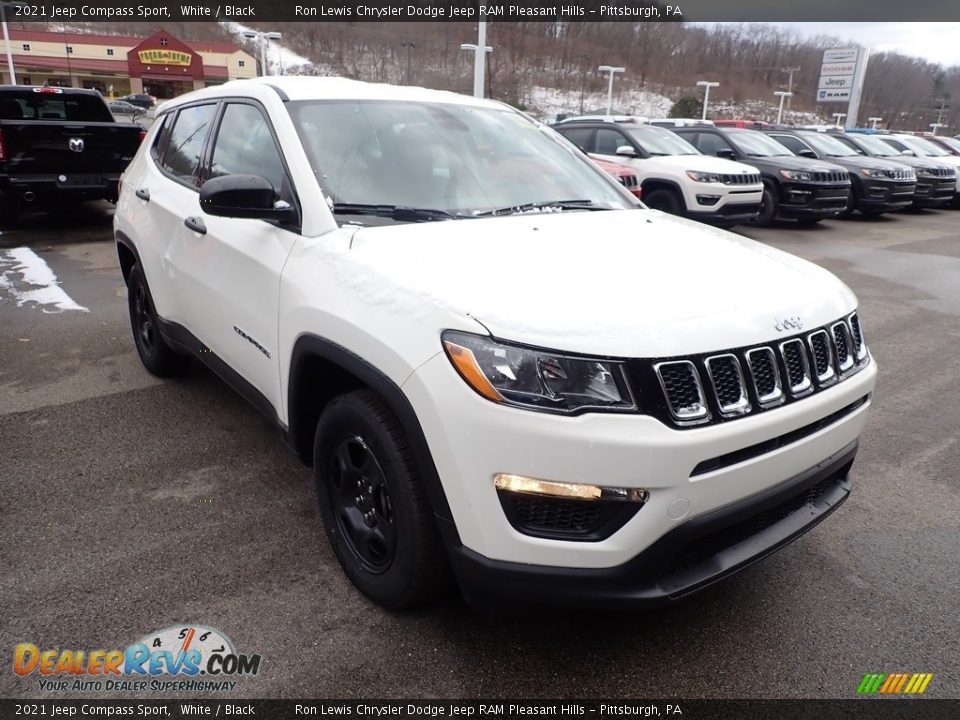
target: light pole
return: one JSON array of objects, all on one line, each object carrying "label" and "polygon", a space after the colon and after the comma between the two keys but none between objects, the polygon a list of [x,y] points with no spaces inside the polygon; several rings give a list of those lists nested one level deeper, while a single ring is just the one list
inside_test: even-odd
[{"label": "light pole", "polygon": [[774,91],[774,95],[780,97],[779,109],[777,119],[777,125],[781,124],[785,98],[792,97],[793,92],[783,91]]},{"label": "light pole", "polygon": [[939,128],[945,128],[949,127],[948,125],[940,123],[941,122],[931,123],[930,126],[932,129],[932,133],[935,137]]},{"label": "light pole", "polygon": [[602,65],[597,68],[601,72],[605,72],[609,73],[608,84],[607,109],[607,116],[611,116],[612,106],[612,101],[613,81],[615,73],[625,73],[625,67],[616,67],[608,65]]},{"label": "light pole", "polygon": [[2,29],[5,42],[8,69],[10,76],[10,84],[17,85],[16,77],[11,46],[5,12],[5,4],[0,1],[0,19],[2,19]]},{"label": "light pole", "polygon": [[406,81],[407,85],[410,85],[412,81],[412,50],[416,47],[416,43],[411,41],[401,41],[401,47],[407,48],[407,64]]},{"label": "light pole", "polygon": [[877,125],[877,123],[882,121],[884,119],[880,117],[869,117],[867,121],[871,122],[871,127],[872,129],[876,129]]},{"label": "light pole", "polygon": [[704,100],[701,120],[707,120],[707,114],[710,90],[711,87],[719,87],[720,83],[702,80],[696,82],[697,87],[698,86],[704,87]]},{"label": "light pole", "polygon": [[270,74],[267,65],[267,45],[270,40],[278,40],[282,38],[281,32],[266,32],[250,30],[246,30],[241,33],[244,38],[255,40],[258,46],[260,61],[261,75],[265,76]]},{"label": "light pole", "polygon": [[[473,93],[474,97],[484,98],[484,85],[486,58],[486,53],[492,52],[493,48],[486,45],[486,21],[478,21],[478,41],[476,44],[466,43],[460,45],[460,50],[469,50],[474,52],[474,72]],[[481,14],[485,3],[481,2]]]},{"label": "light pole", "polygon": [[787,109],[790,110],[791,104],[793,81],[793,77],[794,73],[799,71],[802,69],[799,65],[794,67],[784,67],[780,71],[788,74],[788,92],[789,92],[787,104]]},{"label": "light pole", "polygon": [[841,127],[841,120],[846,117],[846,113],[833,113],[832,115],[835,119],[835,127]]}]

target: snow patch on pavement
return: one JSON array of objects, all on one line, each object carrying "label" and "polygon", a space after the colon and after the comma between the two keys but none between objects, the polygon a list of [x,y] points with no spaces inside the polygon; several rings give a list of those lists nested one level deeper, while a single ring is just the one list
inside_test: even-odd
[{"label": "snow patch on pavement", "polygon": [[[62,288],[56,275],[46,262],[31,249],[23,247],[3,251],[0,255],[0,289],[16,299],[18,307],[30,302],[35,303],[46,313],[61,312],[68,310],[90,312],[87,308],[76,303]],[[19,273],[20,279],[14,278]]]}]

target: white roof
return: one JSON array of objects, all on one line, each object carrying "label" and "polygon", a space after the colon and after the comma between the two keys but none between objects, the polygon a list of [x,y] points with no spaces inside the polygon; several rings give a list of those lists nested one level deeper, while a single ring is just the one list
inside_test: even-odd
[{"label": "white roof", "polygon": [[319,99],[400,100],[467,105],[502,108],[502,104],[498,102],[455,93],[418,87],[366,82],[339,77],[287,76],[267,76],[250,79],[236,80],[179,96],[163,105],[170,106],[208,97],[260,95],[266,85],[282,91],[291,101]]}]

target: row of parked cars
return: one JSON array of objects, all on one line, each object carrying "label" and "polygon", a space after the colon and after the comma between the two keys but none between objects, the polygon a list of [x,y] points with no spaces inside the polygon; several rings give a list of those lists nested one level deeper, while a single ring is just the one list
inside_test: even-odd
[{"label": "row of parked cars", "polygon": [[779,219],[788,219],[811,225],[827,218],[857,214],[872,216],[908,208],[940,207],[960,202],[960,141],[952,138],[929,138],[896,133],[824,132],[776,126],[746,126],[742,124],[680,123],[668,128],[630,118],[594,117],[565,119],[552,127],[596,160],[628,168],[629,172],[613,170],[623,184],[652,208],[726,227],[741,223],[770,224]]}]

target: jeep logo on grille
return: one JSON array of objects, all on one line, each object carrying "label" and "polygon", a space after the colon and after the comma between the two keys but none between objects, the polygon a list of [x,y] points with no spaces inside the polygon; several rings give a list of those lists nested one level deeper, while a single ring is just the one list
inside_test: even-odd
[{"label": "jeep logo on grille", "polygon": [[799,316],[790,316],[785,318],[775,319],[775,328],[779,333],[787,330],[794,330],[798,331],[803,329],[803,322]]},{"label": "jeep logo on grille", "polygon": [[84,140],[81,138],[70,138],[68,142],[68,146],[69,150],[79,153],[84,151]]}]

